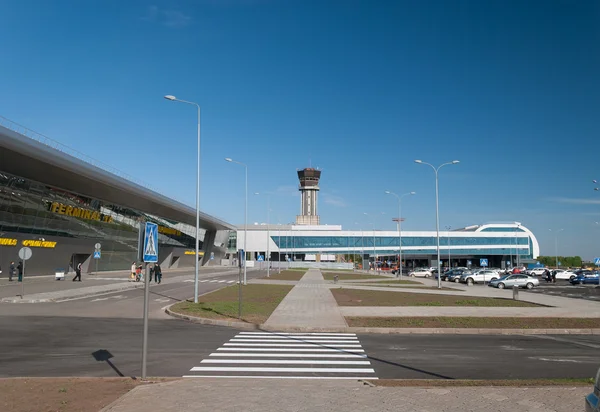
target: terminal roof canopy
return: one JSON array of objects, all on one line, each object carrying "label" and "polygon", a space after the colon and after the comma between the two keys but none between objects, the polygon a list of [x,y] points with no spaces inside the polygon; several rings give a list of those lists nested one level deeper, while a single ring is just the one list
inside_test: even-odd
[{"label": "terminal roof canopy", "polygon": [[[46,185],[55,187],[114,204],[138,210],[149,214],[195,226],[196,222],[196,213],[195,209],[116,175],[54,148],[4,127],[0,125],[0,170],[18,176],[36,181]],[[215,217],[200,212],[200,227],[207,230],[232,230],[233,226]]]}]

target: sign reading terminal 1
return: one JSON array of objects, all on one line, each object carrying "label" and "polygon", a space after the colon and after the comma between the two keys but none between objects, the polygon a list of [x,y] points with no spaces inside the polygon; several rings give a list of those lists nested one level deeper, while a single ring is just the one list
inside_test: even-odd
[{"label": "sign reading terminal 1", "polygon": [[[183,253],[186,255],[195,255],[195,251],[193,250],[187,250]],[[204,254],[204,252],[203,251],[199,251],[198,254],[199,256],[203,256]]]},{"label": "sign reading terminal 1", "polygon": [[48,203],[48,210],[54,213],[60,214],[62,215],[75,217],[88,220],[94,220],[109,223],[113,222],[112,216],[103,214],[97,211],[92,210],[73,206],[60,203],[56,202],[51,202],[53,203]]}]

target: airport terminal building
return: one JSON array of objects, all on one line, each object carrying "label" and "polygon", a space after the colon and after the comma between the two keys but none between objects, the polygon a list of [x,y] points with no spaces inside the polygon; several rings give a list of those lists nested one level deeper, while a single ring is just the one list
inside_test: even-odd
[{"label": "airport terminal building", "polygon": [[[92,160],[84,161],[81,154],[71,155],[67,147],[0,117],[0,267],[7,270],[11,261],[19,262],[18,252],[21,247],[30,247],[33,256],[26,263],[27,273],[34,275],[52,274],[58,269],[72,271],[81,262],[84,274],[93,271],[97,263],[100,271],[129,269],[133,261],[137,261],[138,232],[141,222],[148,221],[158,224],[159,238],[159,261],[163,268],[191,267],[195,265],[195,236],[196,214],[195,209],[166,197],[126,178],[116,171],[110,172],[107,167],[100,167]],[[200,223],[201,264],[218,263],[227,253],[226,244],[232,225],[201,212]],[[100,259],[94,260],[95,243],[101,243]]]},{"label": "airport terminal building", "polygon": [[[238,226],[237,231],[231,234],[228,242],[230,250],[244,249],[244,233],[248,232],[246,245],[249,260],[261,259],[273,261],[310,262],[341,262],[352,260],[366,267],[367,262],[397,262],[400,242],[404,267],[436,266],[437,262],[437,233],[433,231],[379,231],[343,230],[341,225],[320,225],[317,207],[319,186],[321,172],[311,168],[297,171],[301,196],[300,213],[294,225],[264,225]],[[489,266],[500,268],[534,262],[540,253],[539,244],[532,231],[517,222],[476,225],[454,230],[440,232],[440,259],[443,266],[479,266],[481,259],[487,259]]]}]

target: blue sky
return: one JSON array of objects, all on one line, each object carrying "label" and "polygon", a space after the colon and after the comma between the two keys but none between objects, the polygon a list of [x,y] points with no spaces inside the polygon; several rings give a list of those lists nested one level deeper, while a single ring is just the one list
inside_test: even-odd
[{"label": "blue sky", "polygon": [[458,227],[494,221],[519,221],[534,231],[541,243],[542,255],[554,255],[555,240],[549,229],[564,229],[559,238],[559,255],[579,254],[588,259],[600,255],[600,192],[593,191],[592,179],[600,179],[598,160],[600,149],[600,25],[600,4],[596,1],[429,0],[413,1],[198,0],[194,1],[42,1],[4,1],[0,6],[0,114],[149,183],[162,193],[194,206],[195,195],[196,117],[194,107],[163,100],[167,93],[202,105],[202,170],[201,209],[233,223],[243,223],[243,168],[223,161],[226,156],[249,164],[249,222],[266,222],[266,199],[251,193],[271,193],[272,222],[290,223],[299,211],[296,170],[310,165],[322,169],[319,213],[323,224],[341,224],[346,228],[395,229],[397,202],[383,191],[418,193],[402,202],[406,231],[435,229],[435,191],[433,170],[414,163],[414,158],[436,164],[457,159],[462,163],[440,171],[440,225]]}]

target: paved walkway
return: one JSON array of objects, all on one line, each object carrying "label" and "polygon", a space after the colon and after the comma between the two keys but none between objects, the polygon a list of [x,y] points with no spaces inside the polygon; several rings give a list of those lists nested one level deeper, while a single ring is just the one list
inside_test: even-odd
[{"label": "paved walkway", "polygon": [[582,411],[585,396],[592,388],[580,387],[576,388],[568,387],[517,388],[499,387],[441,387],[437,388],[399,387],[371,387],[355,381],[258,379],[189,379],[175,382],[139,386],[100,412],[136,412],[159,411],[166,412],[193,411],[220,411],[224,412],[253,411],[261,412],[268,411],[327,411],[338,412],[359,411],[370,412],[393,411],[397,412],[420,411],[453,411],[511,412],[534,411]]},{"label": "paved walkway", "polygon": [[344,318],[341,313],[339,308],[319,270],[310,269],[302,278],[283,300],[265,323],[265,327],[273,328],[284,327],[346,327],[347,325]]}]

